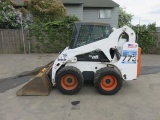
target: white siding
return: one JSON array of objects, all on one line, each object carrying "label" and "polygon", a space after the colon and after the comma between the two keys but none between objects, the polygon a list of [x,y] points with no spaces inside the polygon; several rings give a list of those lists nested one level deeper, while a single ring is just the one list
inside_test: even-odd
[{"label": "white siding", "polygon": [[88,22],[100,22],[107,23],[111,24],[112,27],[116,27],[117,29],[118,25],[118,17],[119,13],[118,10],[119,12],[119,7],[114,7],[116,8],[110,8],[111,12],[111,18],[98,18],[99,12],[102,8],[84,8],[83,17],[83,21]]},{"label": "white siding", "polygon": [[67,15],[77,16],[80,20],[83,20],[83,5],[63,5],[66,7],[67,11]]}]

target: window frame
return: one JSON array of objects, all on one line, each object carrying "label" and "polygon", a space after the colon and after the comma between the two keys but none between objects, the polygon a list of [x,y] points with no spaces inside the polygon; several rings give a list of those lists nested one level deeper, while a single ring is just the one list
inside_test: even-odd
[{"label": "window frame", "polygon": [[[110,9],[100,9],[98,12],[98,18],[101,19],[111,19],[112,17],[112,10]],[[103,14],[103,15],[102,16],[102,14]]]}]

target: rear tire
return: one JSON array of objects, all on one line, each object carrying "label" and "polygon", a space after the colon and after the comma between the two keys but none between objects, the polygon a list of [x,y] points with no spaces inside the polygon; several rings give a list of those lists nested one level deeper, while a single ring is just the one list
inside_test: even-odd
[{"label": "rear tire", "polygon": [[117,71],[112,68],[101,68],[101,69],[97,71],[95,76],[94,83],[97,90],[100,94],[107,95],[113,95],[115,94],[121,89],[122,85],[122,80],[121,76],[117,73]]},{"label": "rear tire", "polygon": [[56,76],[56,85],[60,92],[62,92],[62,93],[67,95],[71,95],[75,94],[80,91],[84,83],[84,80],[82,74],[79,69],[78,69],[75,67],[70,66],[66,66],[66,67],[61,68],[58,72]]}]

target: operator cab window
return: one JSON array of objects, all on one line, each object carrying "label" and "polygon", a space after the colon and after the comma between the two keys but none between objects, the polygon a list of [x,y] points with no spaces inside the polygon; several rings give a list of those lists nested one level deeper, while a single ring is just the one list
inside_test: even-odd
[{"label": "operator cab window", "polygon": [[111,30],[110,26],[94,25],[81,25],[79,33],[77,40],[76,48],[77,47],[78,47],[91,43],[107,38],[108,38],[109,34],[110,36]]}]

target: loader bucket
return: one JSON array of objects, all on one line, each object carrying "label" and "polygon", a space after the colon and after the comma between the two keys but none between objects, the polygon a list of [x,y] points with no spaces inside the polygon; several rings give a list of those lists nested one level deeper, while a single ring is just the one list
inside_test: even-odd
[{"label": "loader bucket", "polygon": [[25,85],[15,93],[17,94],[15,95],[20,96],[48,96],[53,87],[53,86],[48,76],[48,75],[47,71],[50,71],[48,70],[52,68],[47,69],[47,70],[45,68],[40,72]]}]

